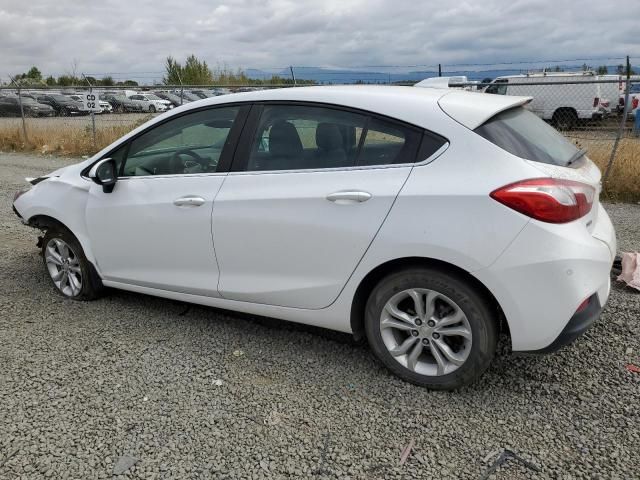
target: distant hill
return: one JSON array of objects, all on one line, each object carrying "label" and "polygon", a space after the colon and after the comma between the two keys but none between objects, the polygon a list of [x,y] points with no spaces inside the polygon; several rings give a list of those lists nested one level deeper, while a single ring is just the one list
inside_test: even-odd
[{"label": "distant hill", "polygon": [[[334,84],[343,83],[349,84],[362,82],[370,83],[417,82],[424,79],[438,76],[438,72],[433,70],[401,72],[388,72],[372,70],[333,69],[320,67],[294,67],[294,72],[297,78],[311,80],[321,84],[334,83]],[[498,69],[478,71],[469,70],[449,71],[443,72],[443,76],[467,76],[469,80],[482,80],[486,78],[492,79],[501,76],[526,73],[527,69]],[[275,75],[290,78],[291,74],[289,69],[270,72],[258,69],[247,69],[244,73],[251,79],[268,79]],[[567,71],[579,71],[582,66],[562,66]],[[609,73],[615,73],[617,66],[608,66]],[[633,70],[639,73],[640,67],[634,65]]]}]

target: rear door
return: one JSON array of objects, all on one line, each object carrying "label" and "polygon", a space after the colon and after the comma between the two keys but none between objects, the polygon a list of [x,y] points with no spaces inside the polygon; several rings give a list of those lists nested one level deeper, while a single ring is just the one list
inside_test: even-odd
[{"label": "rear door", "polygon": [[325,308],[335,300],[379,229],[410,172],[422,137],[422,132],[412,127],[366,114],[315,104],[266,104],[254,106],[234,161],[234,167],[226,179],[216,199],[213,210],[213,235],[220,271],[219,292],[223,298],[256,303],[313,309]]}]

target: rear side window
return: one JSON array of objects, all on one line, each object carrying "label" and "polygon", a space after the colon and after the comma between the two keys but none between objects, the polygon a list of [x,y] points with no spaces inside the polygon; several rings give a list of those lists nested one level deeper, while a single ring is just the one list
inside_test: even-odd
[{"label": "rear side window", "polygon": [[413,162],[415,158],[420,139],[420,135],[417,131],[410,129],[374,118],[372,118],[369,122],[366,134],[357,159],[357,166],[364,166]]},{"label": "rear side window", "polygon": [[246,167],[247,171],[260,171],[341,168],[356,166],[372,166],[414,162],[422,137],[422,132],[412,127],[360,113],[320,106],[298,105],[266,105],[262,111]]},{"label": "rear side window", "polygon": [[524,159],[555,165],[566,166],[575,158],[579,151],[575,146],[562,135],[532,112],[522,107],[516,107],[497,114],[481,126],[475,129],[476,133],[508,152]]}]

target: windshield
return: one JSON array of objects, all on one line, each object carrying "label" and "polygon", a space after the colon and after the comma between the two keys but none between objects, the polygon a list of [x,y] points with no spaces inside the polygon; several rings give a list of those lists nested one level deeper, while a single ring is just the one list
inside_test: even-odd
[{"label": "windshield", "polygon": [[474,131],[481,136],[510,153],[525,159],[550,164],[565,166],[577,159],[579,150],[568,140],[556,130],[530,111],[522,107],[516,107],[497,114]]}]

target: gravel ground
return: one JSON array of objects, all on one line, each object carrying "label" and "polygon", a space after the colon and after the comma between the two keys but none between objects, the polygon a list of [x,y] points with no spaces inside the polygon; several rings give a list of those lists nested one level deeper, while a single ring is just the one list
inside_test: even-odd
[{"label": "gravel ground", "polygon": [[[0,478],[110,478],[131,457],[138,462],[118,478],[294,478],[343,479],[480,478],[503,448],[509,448],[539,468],[539,473],[512,460],[505,463],[491,479],[623,479],[640,478],[640,375],[625,370],[626,363],[640,364],[640,294],[616,284],[602,319],[576,343],[556,354],[542,357],[516,357],[502,353],[481,381],[456,393],[435,393],[405,383],[393,377],[376,362],[367,347],[354,345],[349,336],[258,318],[118,291],[90,304],[63,300],[50,285],[35,246],[36,232],[21,225],[11,212],[11,197],[25,176],[36,176],[70,162],[64,159],[1,153],[0,166]],[[640,205],[606,205],[617,227],[620,250],[640,250]],[[399,465],[400,453],[412,440],[415,444],[405,464]]]}]

